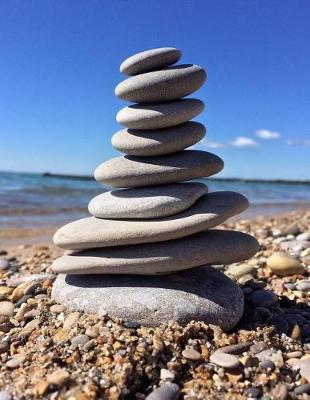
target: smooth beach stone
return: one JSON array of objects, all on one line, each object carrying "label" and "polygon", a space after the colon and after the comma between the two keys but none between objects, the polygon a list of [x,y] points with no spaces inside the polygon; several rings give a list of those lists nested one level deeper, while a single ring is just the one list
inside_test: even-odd
[{"label": "smooth beach stone", "polygon": [[199,89],[205,81],[207,76],[205,70],[200,66],[193,64],[184,64],[165,68],[161,70],[140,74],[129,78],[119,83],[115,89],[115,95],[121,99],[133,102],[142,103],[164,102],[178,99],[189,95]]},{"label": "smooth beach stone", "polygon": [[250,300],[253,306],[256,307],[270,307],[276,304],[277,303],[277,299],[276,295],[272,292],[267,290],[257,290],[250,294]]},{"label": "smooth beach stone", "polygon": [[237,324],[243,314],[244,304],[243,294],[240,287],[222,273],[209,266],[204,266],[167,275],[159,275],[151,277],[140,275],[58,275],[52,290],[52,298],[66,307],[100,315],[103,309],[112,318],[120,318],[127,322],[134,322],[144,326],[157,326],[173,319],[182,325],[194,320],[221,326],[224,330],[228,330]]},{"label": "smooth beach stone", "polygon": [[114,134],[111,141],[113,146],[118,150],[129,155],[138,156],[153,156],[164,155],[181,151],[190,146],[200,141],[205,135],[206,129],[202,124],[190,121],[174,127],[156,130],[140,130],[124,129],[119,131]]},{"label": "smooth beach stone", "polygon": [[84,218],[67,224],[59,229],[54,236],[54,243],[61,248],[73,250],[125,245],[143,243],[158,242],[180,238],[212,228],[222,223],[231,216],[238,214],[248,208],[248,200],[242,195],[238,193],[225,191],[220,191],[204,195],[190,208],[178,214],[163,218],[143,220],[123,220],[101,219],[93,217]]},{"label": "smooth beach stone", "polygon": [[145,399],[146,400],[176,400],[179,398],[180,394],[180,390],[178,385],[174,383],[168,382],[166,382],[159,387],[153,390]]},{"label": "smooth beach stone", "polygon": [[223,169],[224,164],[221,158],[212,153],[196,150],[185,150],[180,152],[163,156],[149,157],[126,156],[113,158],[99,165],[94,172],[94,176],[97,181],[113,187],[129,187],[150,186],[184,181],[206,177],[213,175],[219,172]]},{"label": "smooth beach stone", "polygon": [[130,219],[155,218],[167,216],[176,214],[185,210],[191,206],[202,196],[208,192],[207,186],[202,183],[194,182],[189,182],[185,183],[179,183],[168,185],[162,185],[128,189],[121,189],[103,193],[93,198],[88,205],[89,212],[97,218],[120,219],[126,218]]},{"label": "smooth beach stone", "polygon": [[298,291],[299,290],[305,292],[309,292],[310,290],[310,280],[306,281],[304,281],[298,282],[296,287]]},{"label": "smooth beach stone", "polygon": [[272,272],[281,277],[283,277],[298,274],[304,274],[304,268],[302,264],[298,260],[287,253],[283,252],[276,252],[267,259],[267,265],[271,270]]},{"label": "smooth beach stone", "polygon": [[166,67],[175,63],[180,60],[181,56],[181,51],[175,48],[171,47],[162,47],[148,50],[138,53],[126,59],[120,66],[120,72],[127,75],[135,75]]},{"label": "smooth beach stone", "polygon": [[250,258],[258,251],[259,247],[258,243],[255,238],[244,233],[233,231],[215,230],[211,230],[182,238],[174,240],[155,243],[148,243],[118,247],[102,248],[77,252],[62,256],[54,261],[52,265],[52,270],[57,273],[80,274],[154,274],[176,271],[190,268],[206,264],[225,264]]},{"label": "smooth beach stone", "polygon": [[211,362],[221,367],[230,369],[235,368],[236,368],[240,365],[240,361],[239,360],[235,355],[223,352],[219,350],[210,355],[210,362]]},{"label": "smooth beach stone", "polygon": [[128,128],[145,130],[160,129],[175,126],[186,122],[200,114],[204,108],[204,103],[200,100],[192,98],[188,98],[166,103],[150,104],[135,104],[125,107],[118,112],[116,116],[117,122],[127,127]]},{"label": "smooth beach stone", "polygon": [[241,264],[239,265],[232,265],[228,267],[227,272],[230,275],[237,279],[244,275],[249,274],[254,275],[256,271],[255,267],[253,265],[245,264]]}]

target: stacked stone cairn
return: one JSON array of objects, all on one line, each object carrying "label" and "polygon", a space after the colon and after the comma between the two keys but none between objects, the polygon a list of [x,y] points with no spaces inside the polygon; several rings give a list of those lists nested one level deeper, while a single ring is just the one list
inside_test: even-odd
[{"label": "stacked stone cairn", "polygon": [[122,319],[128,324],[154,326],[174,320],[184,324],[192,320],[200,320],[230,329],[239,321],[243,312],[243,293],[237,285],[212,265],[228,264],[248,259],[258,251],[258,244],[255,238],[240,232],[211,229],[248,208],[248,201],[243,195],[228,191],[208,192],[207,185],[196,181],[215,174],[223,169],[223,161],[217,156],[209,152],[185,149],[200,141],[205,135],[205,127],[201,124],[190,120],[202,112],[205,104],[200,100],[186,97],[201,87],[206,79],[206,73],[202,67],[192,64],[174,65],[181,58],[181,52],[174,48],[159,48],[139,53],[125,60],[120,67],[121,72],[130,76],[116,87],[115,94],[121,99],[137,103],[123,108],[117,115],[117,121],[127,128],[117,131],[112,138],[112,146],[127,155],[108,160],[97,167],[94,174],[97,181],[117,189],[98,195],[89,202],[90,217],[75,221],[60,228],[54,236],[54,244],[71,251],[54,261],[52,268],[58,275],[54,285],[52,295],[55,300],[71,308]]}]

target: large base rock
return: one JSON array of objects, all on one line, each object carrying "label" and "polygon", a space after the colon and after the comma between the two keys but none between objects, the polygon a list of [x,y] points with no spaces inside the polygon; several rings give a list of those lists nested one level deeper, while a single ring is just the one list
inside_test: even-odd
[{"label": "large base rock", "polygon": [[230,329],[237,324],[243,314],[244,300],[242,291],[236,284],[222,273],[209,266],[204,266],[172,274],[151,277],[137,275],[133,276],[119,275],[58,275],[53,287],[52,298],[68,307],[86,312],[101,314],[106,311],[110,317],[120,318],[127,322],[136,322],[146,326],[156,326],[174,319],[183,325],[192,320],[199,320],[220,326],[225,330]]}]

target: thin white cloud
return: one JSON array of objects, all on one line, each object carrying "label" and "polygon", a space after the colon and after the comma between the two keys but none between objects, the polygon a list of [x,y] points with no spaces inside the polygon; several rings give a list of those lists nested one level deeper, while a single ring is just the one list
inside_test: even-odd
[{"label": "thin white cloud", "polygon": [[310,139],[295,139],[293,140],[287,140],[287,144],[289,145],[304,146],[308,146],[306,147],[310,146]]},{"label": "thin white cloud", "polygon": [[260,129],[262,130],[258,130],[255,132],[256,136],[262,139],[266,139],[268,140],[273,139],[273,140],[281,138],[280,137],[280,133],[264,129]]},{"label": "thin white cloud", "polygon": [[227,147],[227,144],[226,144],[222,142],[215,141],[211,141],[205,140],[203,143],[203,144],[205,147],[214,148],[223,148]]},{"label": "thin white cloud", "polygon": [[258,143],[254,140],[250,138],[241,136],[238,137],[229,143],[232,144],[230,145],[237,147],[257,147],[258,145]]}]

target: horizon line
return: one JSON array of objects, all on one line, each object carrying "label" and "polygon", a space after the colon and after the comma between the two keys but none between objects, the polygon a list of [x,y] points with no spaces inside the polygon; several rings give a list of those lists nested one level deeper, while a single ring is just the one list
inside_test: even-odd
[{"label": "horizon line", "polygon": [[[217,177],[209,176],[211,177],[201,178],[202,179],[208,179],[216,181],[246,182],[253,183],[277,183],[298,184],[310,184],[310,179],[283,179],[255,178],[229,177]],[[7,173],[28,174],[39,175],[45,177],[54,177],[62,179],[85,180],[95,180],[92,175],[84,174],[55,173],[47,171],[43,172],[16,171],[12,170],[0,170],[0,173]]]}]

